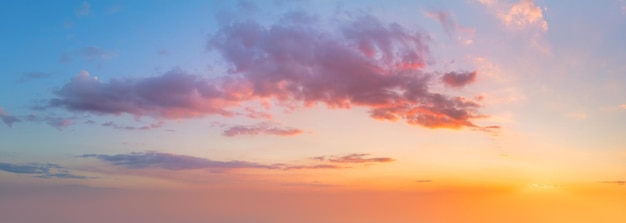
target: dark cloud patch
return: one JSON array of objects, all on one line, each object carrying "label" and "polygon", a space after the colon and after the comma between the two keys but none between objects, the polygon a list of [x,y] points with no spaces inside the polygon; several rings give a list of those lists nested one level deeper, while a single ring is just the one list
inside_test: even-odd
[{"label": "dark cloud patch", "polygon": [[434,181],[431,180],[417,180],[414,182],[419,183],[429,183]]},{"label": "dark cloud patch", "polygon": [[151,152],[135,152],[127,154],[108,155],[100,154],[85,154],[79,157],[88,158],[94,158],[111,164],[117,166],[121,166],[132,169],[157,168],[172,170],[212,169],[238,169],[247,168],[276,169],[276,167],[271,165],[265,165],[251,162],[241,161],[215,161],[203,158],[184,155],[180,155],[167,153]]},{"label": "dark cloud patch", "polygon": [[47,163],[43,164],[36,163],[24,164],[0,163],[0,171],[3,171],[18,174],[22,174],[35,175],[35,177],[44,178],[54,178],[77,179],[83,179],[87,178],[86,176],[74,175],[68,170],[59,165]]},{"label": "dark cloud patch", "polygon": [[446,73],[442,76],[442,80],[445,85],[451,87],[463,87],[475,81],[477,76],[477,71],[472,71],[474,72],[450,72]]},{"label": "dark cloud patch", "polygon": [[379,163],[394,162],[395,160],[391,158],[387,157],[367,157],[371,155],[367,154],[348,154],[350,155],[340,156],[316,157],[314,158],[316,159],[333,163],[343,163],[347,164],[352,163]]},{"label": "dark cloud patch", "polygon": [[27,73],[22,73],[18,79],[17,78],[16,83],[24,83],[32,80],[43,79],[50,77],[51,75],[47,73],[41,72],[25,72]]},{"label": "dark cloud patch", "polygon": [[297,128],[285,127],[279,126],[278,124],[269,122],[264,122],[251,125],[236,125],[228,127],[224,130],[222,134],[229,137],[244,135],[258,135],[263,134],[267,135],[288,136],[292,136],[297,135],[303,133],[303,131]]}]

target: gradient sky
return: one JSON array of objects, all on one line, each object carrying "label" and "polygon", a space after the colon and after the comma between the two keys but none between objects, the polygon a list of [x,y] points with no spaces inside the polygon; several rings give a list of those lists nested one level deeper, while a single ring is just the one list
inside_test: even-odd
[{"label": "gradient sky", "polygon": [[342,1],[320,0],[286,1],[25,1],[1,0],[0,5],[2,36],[0,47],[0,221],[10,223],[51,222],[65,223],[100,222],[350,223],[459,222],[626,222],[626,40],[626,1],[459,0],[449,1]]}]

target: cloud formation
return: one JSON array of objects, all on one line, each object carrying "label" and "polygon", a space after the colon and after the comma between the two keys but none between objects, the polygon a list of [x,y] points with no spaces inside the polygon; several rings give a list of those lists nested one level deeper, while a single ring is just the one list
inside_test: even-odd
[{"label": "cloud formation", "polygon": [[229,137],[244,135],[256,135],[263,134],[267,135],[288,136],[292,136],[297,135],[303,133],[303,131],[299,129],[290,127],[282,127],[275,123],[267,122],[258,123],[253,125],[237,125],[231,126],[225,129],[222,134]]},{"label": "cloud formation", "polygon": [[22,164],[0,163],[0,171],[3,171],[18,174],[24,174],[35,175],[40,178],[54,178],[77,179],[84,179],[88,177],[77,175],[71,174],[68,170],[59,165],[47,163],[43,164],[36,163]]},{"label": "cloud formation", "polygon": [[14,123],[19,122],[21,122],[21,118],[20,120],[18,117],[10,115],[3,110],[3,108],[0,108],[0,118],[4,124],[10,127],[12,127]]},{"label": "cloud formation", "polygon": [[258,101],[265,103],[271,101],[288,108],[309,107],[321,104],[333,109],[348,109],[354,106],[369,108],[370,117],[380,120],[404,120],[410,124],[419,125],[431,128],[448,128],[477,127],[471,120],[482,116],[476,111],[480,106],[477,102],[429,91],[433,75],[422,71],[430,57],[426,39],[423,34],[410,31],[396,23],[385,23],[370,15],[361,15],[347,21],[337,23],[333,30],[322,29],[313,19],[288,19],[311,17],[301,12],[292,12],[275,24],[267,27],[250,20],[233,22],[222,27],[209,39],[208,48],[219,54],[230,68],[228,75],[212,79],[208,79],[176,69],[155,77],[116,79],[104,83],[86,72],[78,75],[55,93],[57,97],[50,100],[48,106],[61,107],[71,111],[88,112],[98,114],[128,114],[168,119],[191,118],[214,114],[227,116],[242,115],[230,109],[241,107],[243,103]]},{"label": "cloud formation", "polygon": [[442,76],[442,80],[445,85],[451,87],[463,87],[475,81],[477,76],[477,72],[473,71],[475,72],[450,72],[446,73]]},{"label": "cloud formation", "polygon": [[535,4],[533,0],[521,0],[511,5],[499,2],[496,0],[479,0],[479,2],[491,8],[496,14],[503,24],[504,24],[508,27],[516,29],[525,29],[531,27],[536,27],[545,32],[548,30],[548,24],[544,18],[543,9]]},{"label": "cloud formation", "polygon": [[371,155],[369,154],[358,154],[354,153],[356,154],[351,154],[343,156],[332,156],[324,157],[326,156],[317,157],[313,158],[322,161],[327,161],[333,163],[342,163],[346,164],[355,163],[379,163],[394,162],[395,160],[391,158],[387,157],[376,157],[370,158],[366,157]]}]

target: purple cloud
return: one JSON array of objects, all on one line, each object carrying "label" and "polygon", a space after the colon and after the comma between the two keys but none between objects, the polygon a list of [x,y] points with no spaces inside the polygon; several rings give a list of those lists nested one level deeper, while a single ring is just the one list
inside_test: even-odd
[{"label": "purple cloud", "polygon": [[180,155],[167,153],[151,152],[134,152],[127,154],[108,155],[100,154],[86,154],[79,156],[83,158],[95,158],[99,160],[104,161],[116,166],[122,166],[133,169],[154,168],[158,168],[172,170],[212,169],[225,169],[248,168],[277,169],[274,166],[242,161],[216,161],[203,158],[184,155]]},{"label": "purple cloud", "polygon": [[451,87],[463,87],[475,81],[477,76],[477,72],[475,71],[473,72],[450,72],[446,73],[442,76],[442,80],[445,85]]},{"label": "purple cloud", "polygon": [[[484,116],[477,112],[479,104],[474,101],[429,91],[433,75],[422,70],[430,56],[425,34],[410,31],[396,23],[385,23],[370,15],[361,15],[349,21],[336,22],[333,30],[322,29],[311,19],[293,19],[313,17],[301,12],[291,12],[281,22],[266,27],[254,21],[237,21],[221,27],[208,41],[208,48],[219,54],[230,68],[229,75],[211,80],[175,69],[157,77],[126,79],[115,79],[105,82],[86,74],[80,74],[55,93],[57,97],[49,101],[49,107],[61,107],[71,111],[88,112],[98,114],[128,114],[169,119],[191,118],[217,114],[227,116],[241,115],[231,110],[241,107],[243,103],[257,101],[265,102],[272,101],[289,108],[310,107],[320,104],[332,109],[347,109],[356,106],[368,108],[371,118],[382,120],[404,120],[408,123],[433,128],[445,128],[478,127],[470,120]],[[473,81],[475,73],[449,73],[443,81],[454,86],[463,86]]]}]

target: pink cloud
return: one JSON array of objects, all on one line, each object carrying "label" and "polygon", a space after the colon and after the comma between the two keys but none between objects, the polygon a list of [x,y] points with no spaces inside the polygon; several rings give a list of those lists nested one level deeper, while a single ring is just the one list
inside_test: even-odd
[{"label": "pink cloud", "polygon": [[479,0],[479,2],[495,11],[495,12],[502,23],[511,28],[519,29],[523,29],[531,27],[536,27],[544,31],[548,31],[548,24],[544,17],[544,12],[542,8],[536,5],[533,0],[521,0],[511,5],[499,2],[495,0]]},{"label": "pink cloud", "polygon": [[[57,97],[49,101],[49,107],[61,107],[71,111],[101,114],[131,114],[137,116],[150,116],[163,119],[175,119],[201,117],[207,115],[235,116],[242,114],[232,109],[241,109],[244,103],[259,101],[265,104],[270,101],[289,107],[310,107],[320,104],[332,109],[347,109],[356,106],[368,108],[371,118],[382,120],[404,120],[408,123],[433,128],[447,128],[478,127],[470,120],[484,116],[475,110],[481,106],[473,101],[461,100],[457,97],[431,92],[429,88],[433,75],[422,70],[430,56],[425,35],[418,32],[409,31],[397,23],[385,23],[370,15],[362,15],[350,21],[336,22],[335,33],[318,27],[313,20],[291,19],[287,22],[264,26],[253,21],[235,22],[222,27],[213,35],[208,43],[209,48],[219,54],[230,68],[228,75],[212,79],[205,78],[179,70],[172,70],[160,76],[143,78],[113,79],[107,82],[101,81],[88,74],[80,74],[56,92]],[[255,118],[270,118],[270,114],[251,108],[246,110],[247,116]],[[311,17],[299,12],[292,12],[285,18],[298,17],[306,18]],[[470,82],[457,82],[464,85]]]}]

